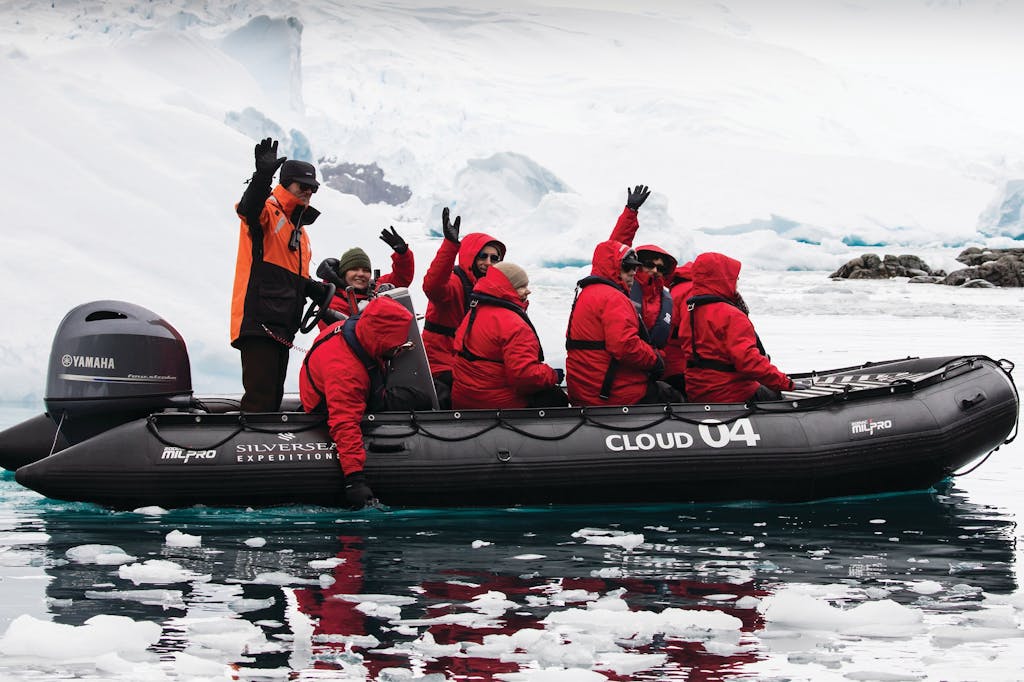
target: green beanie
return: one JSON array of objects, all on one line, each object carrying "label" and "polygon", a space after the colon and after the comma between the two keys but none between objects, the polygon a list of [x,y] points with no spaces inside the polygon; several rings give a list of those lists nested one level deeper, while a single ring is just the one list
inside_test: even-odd
[{"label": "green beanie", "polygon": [[354,247],[346,251],[340,258],[337,268],[339,275],[343,276],[347,271],[362,267],[367,269],[371,269],[371,264],[368,256],[365,251],[358,247]]}]

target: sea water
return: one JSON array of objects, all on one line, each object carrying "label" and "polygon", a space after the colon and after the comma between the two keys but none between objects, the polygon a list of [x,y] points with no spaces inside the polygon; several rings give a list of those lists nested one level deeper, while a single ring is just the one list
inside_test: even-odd
[{"label": "sea water", "polygon": [[[790,504],[653,505],[349,512],[321,508],[140,510],[116,513],[93,505],[48,500],[17,485],[9,472],[0,477],[0,680],[79,679],[170,680],[216,679],[545,680],[1003,680],[1024,678],[1024,600],[1020,568],[1022,444],[1016,440],[997,451],[975,471],[924,492]],[[1021,292],[975,292],[894,282],[823,284],[803,272],[753,280],[752,315],[776,362],[786,370],[822,369],[893,357],[977,353],[1020,361]],[[10,425],[37,413],[36,407],[0,408],[0,426]]]}]

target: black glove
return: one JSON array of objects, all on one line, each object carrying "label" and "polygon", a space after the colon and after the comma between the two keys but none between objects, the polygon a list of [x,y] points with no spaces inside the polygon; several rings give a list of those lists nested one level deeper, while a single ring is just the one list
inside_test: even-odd
[{"label": "black glove", "polygon": [[317,302],[322,302],[327,293],[328,289],[326,284],[311,279],[307,279],[305,286],[305,297]]},{"label": "black glove", "polygon": [[449,209],[445,207],[442,213],[443,234],[445,239],[456,244],[460,244],[459,235],[461,216],[456,216],[454,223],[449,223]]},{"label": "black glove", "polygon": [[408,250],[408,245],[400,235],[396,232],[394,227],[390,226],[390,233],[387,228],[381,231],[380,239],[384,241],[397,253],[401,255],[406,253]]},{"label": "black glove", "polygon": [[254,151],[256,173],[272,176],[285,161],[287,157],[277,157],[278,141],[270,139],[269,137],[264,139],[256,145]]},{"label": "black glove", "polygon": [[665,369],[665,363],[662,355],[656,352],[657,358],[656,362],[648,372],[651,379],[656,381],[660,379],[664,373]]},{"label": "black glove", "polygon": [[373,506],[376,502],[372,491],[366,482],[365,475],[361,470],[348,475],[344,477],[345,493],[345,499],[350,509],[359,510],[369,506]]},{"label": "black glove", "polygon": [[555,385],[560,385],[563,383],[565,376],[565,371],[560,368],[555,368],[554,370],[556,374],[556,380]]},{"label": "black glove", "polygon": [[638,210],[646,200],[650,194],[649,188],[645,185],[637,185],[631,192],[627,186],[627,198],[626,207],[634,210]]},{"label": "black glove", "polygon": [[335,258],[326,258],[319,265],[316,272],[316,276],[327,282],[334,283],[338,289],[344,290],[345,286],[337,270],[339,263],[339,259]]}]

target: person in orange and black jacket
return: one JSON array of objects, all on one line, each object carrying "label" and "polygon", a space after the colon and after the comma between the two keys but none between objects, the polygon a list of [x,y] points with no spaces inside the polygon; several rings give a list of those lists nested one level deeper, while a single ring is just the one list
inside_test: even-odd
[{"label": "person in orange and black jacket", "polygon": [[[317,274],[323,281],[335,284],[336,292],[328,307],[347,317],[358,311],[351,310],[346,288],[352,287],[357,304],[374,296],[382,285],[391,285],[387,288],[409,287],[414,279],[415,268],[414,255],[404,240],[392,226],[390,230],[384,229],[379,238],[392,247],[392,271],[374,280],[372,276],[371,263],[369,257],[363,249],[356,247],[347,250],[340,259],[330,258],[323,260],[317,270]],[[322,319],[318,324],[321,331],[331,323]]]},{"label": "person in orange and black jacket", "polygon": [[[634,247],[642,266],[637,272],[629,293],[631,299],[640,310],[642,320],[647,329],[649,342],[657,349],[664,349],[669,341],[672,325],[672,298],[666,287],[666,281],[677,265],[677,259],[658,245],[649,244]],[[632,246],[639,226],[638,211],[650,194],[649,187],[637,184],[633,190],[627,189],[627,203],[608,239]]]},{"label": "person in orange and black jacket", "polygon": [[686,300],[690,297],[693,285],[692,280],[692,269],[693,265],[692,261],[677,267],[672,274],[668,287],[672,300],[672,322],[668,341],[664,349],[665,369],[664,381],[681,393],[686,397],[685,382],[686,363],[689,356],[690,332]]},{"label": "person in orange and black jacket", "polygon": [[490,266],[505,259],[506,248],[503,243],[485,233],[469,233],[460,238],[460,215],[451,223],[449,219],[449,209],[445,207],[442,213],[442,229],[444,238],[423,279],[423,289],[428,299],[423,330],[423,343],[438,392],[439,401],[443,406],[450,401],[449,395],[452,382],[452,367],[455,361],[454,340],[455,332],[468,310],[470,295],[478,279],[484,276]]},{"label": "person in orange and black jacket", "polygon": [[[267,137],[255,146],[255,172],[235,209],[241,220],[231,310],[231,345],[240,350],[244,393],[240,407],[243,412],[267,412],[280,410],[289,358],[289,346],[300,326],[303,305],[307,297],[322,301],[328,287],[309,279],[310,244],[304,227],[313,223],[320,213],[308,203],[319,186],[313,164],[277,156],[278,143]],[[272,178],[280,167],[280,183],[271,190]]]},{"label": "person in orange and black jacket", "polygon": [[340,466],[344,475],[346,505],[356,510],[376,503],[364,472],[366,457],[360,424],[365,412],[387,410],[386,384],[389,361],[409,345],[408,337],[413,314],[396,300],[383,296],[372,299],[361,313],[346,320],[334,323],[321,332],[307,354],[299,378],[300,396],[304,410],[309,413],[326,411],[329,433],[336,446]]},{"label": "person in orange and black jacket", "polygon": [[802,382],[795,384],[791,378],[772,364],[749,319],[745,304],[736,289],[742,263],[723,254],[710,252],[700,254],[693,263],[693,294],[687,299],[688,319],[691,334],[688,364],[685,372],[687,396],[691,402],[741,402],[781,399],[781,391],[810,387]]},{"label": "person in orange and black jacket", "polygon": [[452,409],[486,408],[494,409],[568,406],[568,399],[558,386],[564,378],[564,371],[555,369],[544,363],[544,356],[537,333],[526,313],[530,291],[527,273],[518,265],[505,261],[492,265],[483,277],[478,280],[471,296],[470,310],[456,331],[454,346],[457,355],[453,368]]},{"label": "person in orange and black jacket", "polygon": [[646,339],[646,331],[628,294],[636,271],[640,265],[634,250],[619,242],[607,241],[598,244],[594,251],[591,275],[578,282],[578,292],[570,313],[566,336],[568,394],[572,404],[581,406],[679,402],[683,397],[658,379],[664,371],[664,360]]}]

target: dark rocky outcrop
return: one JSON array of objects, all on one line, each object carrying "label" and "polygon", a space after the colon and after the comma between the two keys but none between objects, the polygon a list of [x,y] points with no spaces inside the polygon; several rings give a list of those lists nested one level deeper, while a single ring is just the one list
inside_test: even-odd
[{"label": "dark rocky outcrop", "polygon": [[933,276],[941,278],[945,276],[944,272],[940,270],[933,271],[922,259],[913,255],[902,255],[898,256],[886,255],[880,258],[877,254],[870,253],[851,260],[830,275],[830,278],[847,279],[885,279],[895,277],[908,277],[912,278]]},{"label": "dark rocky outcrop", "polygon": [[969,266],[947,274],[941,270],[931,270],[918,256],[906,255],[880,257],[876,254],[865,254],[848,262],[829,276],[834,279],[883,279],[895,277],[909,277],[909,283],[937,283],[968,288],[1005,287],[1024,287],[1024,248],[993,249],[970,247],[957,256],[956,260]]},{"label": "dark rocky outcrop", "polygon": [[357,196],[364,204],[383,203],[391,205],[399,205],[406,202],[412,195],[410,187],[391,184],[384,180],[384,171],[375,163],[367,165],[339,162],[333,159],[320,159],[319,167],[326,185],[341,192]]},{"label": "dark rocky outcrop", "polygon": [[979,279],[998,287],[1024,287],[1024,248],[986,249],[971,246],[955,258],[969,267],[949,273],[941,283],[954,286],[979,286],[971,283]]}]

